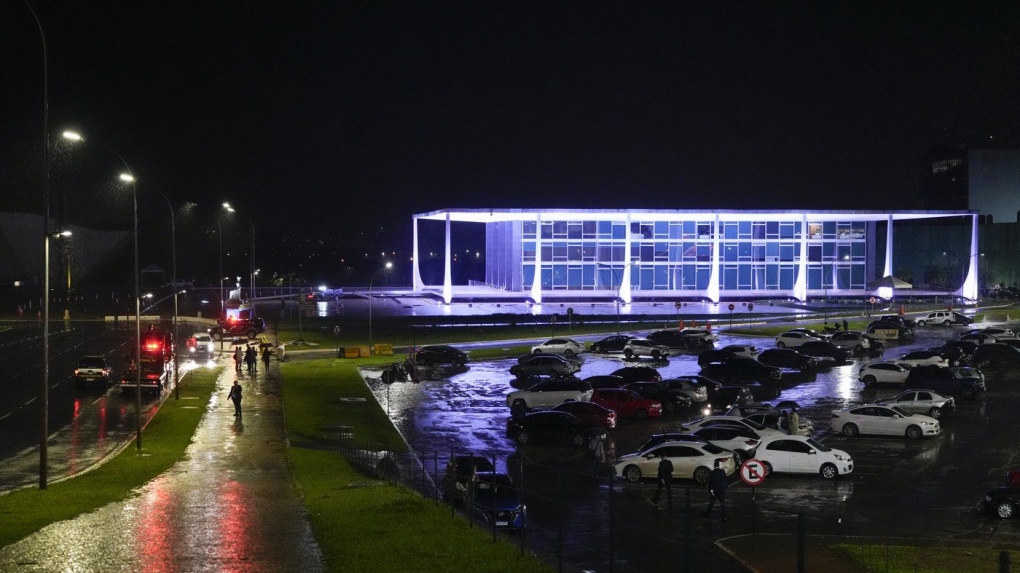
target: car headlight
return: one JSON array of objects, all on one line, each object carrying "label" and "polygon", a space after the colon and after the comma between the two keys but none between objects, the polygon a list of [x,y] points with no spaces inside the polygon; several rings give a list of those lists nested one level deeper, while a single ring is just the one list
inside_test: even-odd
[{"label": "car headlight", "polygon": [[984,501],[989,501],[989,503],[992,499],[990,495],[986,495],[984,498]]},{"label": "car headlight", "polygon": [[844,457],[842,455],[838,454],[834,454],[835,459],[839,461],[844,461]]}]

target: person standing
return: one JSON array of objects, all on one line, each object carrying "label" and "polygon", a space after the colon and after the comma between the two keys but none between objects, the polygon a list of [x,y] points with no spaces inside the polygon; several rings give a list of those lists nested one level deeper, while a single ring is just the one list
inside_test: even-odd
[{"label": "person standing", "polygon": [[239,346],[237,346],[233,355],[233,358],[235,362],[235,372],[241,372],[241,364],[243,356],[243,352]]},{"label": "person standing", "polygon": [[271,356],[270,352],[269,347],[263,347],[261,357],[262,361],[267,372],[269,367],[270,357]]},{"label": "person standing", "polygon": [[791,410],[789,424],[789,435],[795,435],[799,434],[800,429],[799,420],[799,416],[797,413],[796,407],[791,407]]},{"label": "person standing", "polygon": [[843,330],[844,332],[848,332],[849,331],[848,326],[848,321],[845,319],[842,320]]},{"label": "person standing", "polygon": [[254,375],[255,373],[255,367],[256,361],[255,350],[250,344],[244,354],[247,370],[249,374]]},{"label": "person standing", "polygon": [[235,409],[234,417],[241,417],[242,415],[241,411],[242,389],[237,380],[235,379],[227,398],[233,402]]},{"label": "person standing", "polygon": [[727,478],[724,470],[720,467],[720,463],[716,461],[713,469],[709,475],[708,485],[710,493],[710,501],[706,513],[706,517],[710,517],[716,500],[719,500],[722,522],[726,522],[725,509],[725,495],[727,487]]},{"label": "person standing", "polygon": [[672,503],[671,484],[673,476],[674,467],[671,461],[662,453],[657,472],[657,490],[652,502],[657,505],[660,497],[661,491],[665,488],[667,494],[668,506],[669,511],[672,512]]}]

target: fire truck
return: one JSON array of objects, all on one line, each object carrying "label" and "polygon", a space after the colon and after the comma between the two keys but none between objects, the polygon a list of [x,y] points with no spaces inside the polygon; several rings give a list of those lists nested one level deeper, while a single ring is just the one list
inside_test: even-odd
[{"label": "fire truck", "polygon": [[134,353],[128,357],[129,365],[118,385],[123,392],[133,392],[137,389],[138,381],[137,373],[140,369],[140,391],[158,395],[172,384],[174,366],[173,362],[174,344],[172,333],[161,329],[153,325],[141,334],[140,363],[136,365]]}]

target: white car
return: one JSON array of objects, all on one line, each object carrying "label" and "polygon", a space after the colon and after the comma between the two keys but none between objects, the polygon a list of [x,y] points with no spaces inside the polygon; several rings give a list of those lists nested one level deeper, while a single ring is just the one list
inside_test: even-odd
[{"label": "white car", "polygon": [[704,427],[721,426],[739,426],[753,430],[762,436],[767,435],[785,435],[785,433],[779,430],[765,427],[755,422],[734,416],[716,415],[714,416],[707,416],[701,419],[682,424],[681,429],[681,433],[692,433]]},{"label": "white car", "polygon": [[635,338],[628,340],[624,346],[623,351],[624,356],[629,359],[636,357],[650,357],[657,360],[670,356],[670,348],[647,339]]},{"label": "white car", "polygon": [[756,347],[749,345],[731,345],[721,348],[722,351],[738,356],[749,357],[747,358],[757,359],[759,355],[759,352]]},{"label": "white car", "polygon": [[911,364],[905,362],[895,361],[878,361],[861,365],[857,379],[867,385],[878,383],[889,384],[904,384],[912,366]]},{"label": "white car", "polygon": [[735,472],[737,467],[736,454],[710,443],[685,442],[670,441],[660,444],[642,452],[624,455],[614,461],[615,473],[633,483],[639,482],[643,478],[656,478],[660,459],[664,457],[670,460],[673,466],[672,477],[679,478],[694,479],[698,484],[706,485],[716,461],[728,476]]},{"label": "white car", "polygon": [[[957,340],[970,341],[980,345],[983,344],[992,344],[998,342],[1000,338],[986,332],[977,331],[975,332],[971,332],[960,336]],[[1006,336],[1002,334],[1001,338],[1006,338]]]},{"label": "white car", "polygon": [[950,311],[934,311],[923,317],[916,319],[917,325],[922,327],[928,324],[941,325],[948,327],[955,324],[964,325],[968,325],[973,323],[973,319],[959,313]]},{"label": "white car", "polygon": [[737,454],[737,462],[741,463],[746,460],[754,457],[756,449],[761,441],[761,436],[753,430],[732,426],[713,426],[702,428],[690,435],[692,435]]},{"label": "white car", "polygon": [[699,342],[704,345],[713,345],[719,338],[709,330],[700,328],[684,328],[679,331],[679,335]]},{"label": "white car", "polygon": [[537,407],[552,407],[566,401],[590,401],[593,391],[588,383],[574,379],[557,379],[540,382],[525,390],[514,391],[507,395],[507,404],[512,410],[523,411]]},{"label": "white car", "polygon": [[789,331],[781,334],[776,337],[776,346],[780,348],[789,347],[796,347],[813,340],[817,340],[817,338],[808,335],[802,332]]},{"label": "white car", "polygon": [[902,392],[898,395],[886,400],[878,400],[877,404],[893,406],[912,413],[924,414],[939,420],[944,411],[954,411],[956,407],[955,399],[951,397],[945,397],[933,391],[924,389],[910,389]]},{"label": "white car", "polygon": [[830,425],[832,431],[842,433],[849,437],[864,434],[904,436],[911,439],[918,439],[923,437],[940,435],[941,431],[939,421],[928,416],[910,413],[894,406],[885,406],[877,404],[866,404],[842,410],[833,410]]},{"label": "white car", "polygon": [[859,353],[865,350],[870,350],[872,345],[869,339],[859,332],[853,331],[835,333],[828,341],[837,346],[851,351]]},{"label": "white car", "polygon": [[982,334],[989,335],[997,339],[1002,338],[1016,338],[1016,333],[1010,329],[1001,327],[990,327],[982,329],[973,329],[964,334]]},{"label": "white car", "polygon": [[562,355],[568,357],[572,357],[581,353],[584,351],[584,345],[574,340],[566,338],[551,339],[532,348],[532,353],[542,353]]},{"label": "white car", "polygon": [[826,480],[853,473],[853,462],[851,456],[844,451],[830,448],[808,437],[796,435],[778,437],[763,437],[758,447],[755,457],[763,463],[766,475],[773,472],[782,473],[796,473],[817,474]]},{"label": "white car", "polygon": [[936,366],[947,367],[950,365],[948,361],[940,355],[932,351],[918,350],[906,354],[900,357],[897,361],[908,363],[912,366]]}]

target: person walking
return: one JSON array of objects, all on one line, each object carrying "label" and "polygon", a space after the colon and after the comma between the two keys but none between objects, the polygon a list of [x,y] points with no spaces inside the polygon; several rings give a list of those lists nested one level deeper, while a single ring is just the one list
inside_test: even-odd
[{"label": "person walking", "polygon": [[271,355],[270,352],[269,347],[263,347],[261,357],[262,361],[267,372],[268,372],[269,364]]},{"label": "person walking", "polygon": [[241,411],[242,389],[237,380],[235,378],[228,395],[228,399],[233,402],[235,409],[234,417],[241,417],[242,415]]},{"label": "person walking", "polygon": [[844,332],[848,332],[849,331],[848,326],[848,321],[845,319],[842,320],[843,330]]},{"label": "person walking", "polygon": [[667,494],[668,506],[669,511],[672,512],[672,503],[671,484],[673,475],[674,467],[671,461],[663,454],[658,465],[657,474],[657,490],[652,502],[657,505],[663,488],[665,488]]},{"label": "person walking", "polygon": [[233,355],[233,358],[235,362],[235,372],[241,372],[241,364],[243,356],[243,352],[239,346],[237,346]]},{"label": "person walking", "polygon": [[247,367],[248,373],[252,375],[256,374],[256,352],[250,344],[245,352],[245,360]]},{"label": "person walking", "polygon": [[725,472],[720,466],[720,462],[716,461],[713,469],[709,475],[708,485],[710,493],[710,501],[705,516],[710,517],[716,500],[719,500],[722,522],[726,522],[725,509],[725,495],[727,487],[727,478]]},{"label": "person walking", "polygon": [[795,435],[799,434],[800,427],[799,422],[799,416],[797,413],[796,407],[791,407],[791,410],[789,422],[789,435]]}]

